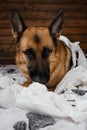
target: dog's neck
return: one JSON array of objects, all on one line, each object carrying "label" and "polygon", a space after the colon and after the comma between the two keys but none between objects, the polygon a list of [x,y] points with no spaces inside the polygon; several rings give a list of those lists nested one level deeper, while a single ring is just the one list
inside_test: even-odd
[{"label": "dog's neck", "polygon": [[67,46],[63,44],[63,42],[58,40],[57,42],[58,42],[56,55],[55,56],[56,64],[52,62],[54,68],[53,69],[54,71],[50,73],[51,77],[50,76],[50,80],[46,85],[48,89],[48,90],[53,91],[55,90],[56,86],[62,79],[67,72],[68,71],[70,70],[71,66],[71,58],[72,60],[71,55],[71,51]]}]

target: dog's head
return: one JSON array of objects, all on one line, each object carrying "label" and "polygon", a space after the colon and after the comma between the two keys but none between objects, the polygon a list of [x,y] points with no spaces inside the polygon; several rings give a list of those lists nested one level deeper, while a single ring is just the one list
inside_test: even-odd
[{"label": "dog's head", "polygon": [[58,13],[58,14],[55,19],[54,19],[49,27],[27,27],[22,19],[20,15],[17,11],[13,11],[11,15],[11,19],[12,33],[14,37],[15,41],[15,42],[17,45],[17,52],[16,61],[20,69],[24,74],[26,77],[32,81],[40,82],[41,83],[46,84],[50,79],[50,77],[54,70],[56,66],[55,61],[57,60],[56,57],[57,53],[58,55],[57,48],[58,43],[57,38],[59,37],[63,23],[63,12],[61,9]]}]

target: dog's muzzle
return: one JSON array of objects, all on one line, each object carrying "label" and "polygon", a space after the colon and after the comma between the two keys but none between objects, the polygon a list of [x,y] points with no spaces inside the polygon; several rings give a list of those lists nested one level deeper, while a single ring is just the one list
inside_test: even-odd
[{"label": "dog's muzzle", "polygon": [[36,69],[30,69],[29,67],[28,71],[29,69],[29,74],[32,81],[34,82],[38,82],[44,84],[45,84],[49,81],[50,77],[50,73],[49,68],[46,72],[42,70],[41,72],[39,69],[39,71]]}]

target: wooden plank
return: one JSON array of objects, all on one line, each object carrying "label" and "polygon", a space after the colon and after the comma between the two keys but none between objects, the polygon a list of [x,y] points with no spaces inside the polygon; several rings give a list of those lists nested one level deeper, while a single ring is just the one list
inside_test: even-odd
[{"label": "wooden plank", "polygon": [[[5,2],[1,3],[1,6],[0,11],[10,11],[14,9],[23,10],[21,11],[26,10],[33,10],[33,6],[32,3],[28,4],[30,3],[25,3],[25,1],[22,5],[20,2],[16,3],[11,3],[13,2],[7,3],[9,2],[5,3],[3,3]],[[28,6],[29,6],[29,7],[28,8]]]},{"label": "wooden plank", "polygon": [[80,27],[78,28],[82,27],[80,28],[85,27],[87,26],[87,19],[84,19],[84,18],[80,20],[81,19],[76,19],[72,18],[74,19],[70,19],[66,18],[68,19],[64,19],[64,27]]},{"label": "wooden plank", "polygon": [[[31,27],[32,26],[49,26],[52,20],[32,20],[28,19],[30,20],[25,20],[23,21],[27,24],[26,25]],[[5,19],[1,20],[0,21],[0,29],[3,28],[11,28],[10,18],[9,20],[3,20]]]},{"label": "wooden plank", "polygon": [[82,49],[87,51],[87,41],[86,43],[80,44],[80,46]]},{"label": "wooden plank", "polygon": [[15,51],[14,53],[12,52],[8,52],[10,53],[3,51],[2,53],[0,50],[0,59],[2,59],[6,57],[9,59],[12,59],[10,58],[15,57]]},{"label": "wooden plank", "polygon": [[86,31],[87,28],[85,27],[78,28],[74,27],[76,28],[72,27],[67,27],[69,28],[63,28],[62,30],[62,34],[66,34],[64,35],[69,34],[74,34],[74,35],[78,34],[82,35],[85,34],[83,35],[87,34],[87,29]]},{"label": "wooden plank", "polygon": [[39,11],[43,10],[52,11],[50,10],[54,11],[58,11],[58,9],[71,10],[80,10],[80,8],[82,12],[82,10],[86,11],[87,9],[87,8],[86,4],[79,4],[81,5],[72,3],[72,7],[70,2],[70,4],[65,3],[67,4],[55,4],[51,3],[53,4],[48,3],[50,4],[45,3],[47,4],[42,5],[44,4],[35,4],[33,5],[35,10],[37,11],[38,9]]},{"label": "wooden plank", "polygon": [[13,60],[7,60],[3,61],[5,60],[0,60],[0,65],[14,65],[15,63],[15,61]]},{"label": "wooden plank", "polygon": [[63,3],[59,4],[58,2],[58,4],[56,3],[52,4],[54,3],[28,3],[24,2],[23,4],[21,3],[1,3],[1,6],[0,11],[4,11],[8,10],[6,11],[11,10],[15,8],[22,11],[26,10],[26,11],[30,10],[37,11],[57,11],[58,9],[71,10],[79,10],[80,8],[81,12],[83,10],[87,10],[86,6],[87,5],[83,3],[82,5],[82,3],[80,4],[72,2],[74,3]]},{"label": "wooden plank", "polygon": [[9,44],[13,43],[13,41],[12,37],[6,36],[2,36],[4,37],[0,37],[0,44],[6,43],[4,44]]},{"label": "wooden plank", "polygon": [[[18,11],[20,12],[22,17],[24,18],[22,19],[24,19],[28,20],[26,19],[31,20],[40,20],[38,19],[45,20],[49,20],[50,18],[50,20],[54,18],[57,14],[58,11],[51,11],[53,12],[47,11],[41,11],[43,12],[39,11],[20,11],[22,12]],[[68,11],[66,9],[64,12],[64,18],[67,19],[83,19],[87,20],[87,13],[83,10],[82,9],[80,13],[79,14],[79,10],[73,10],[75,9],[71,10]],[[2,11],[2,15],[0,15],[0,20],[10,20],[10,13],[12,12],[8,11]],[[87,12],[87,9],[86,10]]]},{"label": "wooden plank", "polygon": [[[12,52],[16,50],[15,48],[17,47],[12,47],[14,46],[10,45],[6,42],[5,42],[2,44],[0,44],[0,50],[1,50],[5,49],[3,50],[10,52],[8,51],[12,51]],[[4,43],[5,43],[6,44],[4,44]]]},{"label": "wooden plank", "polygon": [[[64,19],[64,23],[63,27],[87,27],[87,20],[83,19],[79,20],[80,19],[70,19],[66,18],[68,19]],[[31,26],[47,26],[48,27],[52,21],[52,19],[50,20],[40,20],[34,19],[36,20],[32,20],[28,19],[30,20],[24,20],[26,24],[26,25]],[[10,19],[6,20],[2,19],[1,21],[0,19],[0,28],[11,28],[11,26]]]},{"label": "wooden plank", "polygon": [[65,36],[68,37],[72,42],[79,41],[82,43],[87,43],[87,35],[80,35],[76,34],[78,35],[74,35],[70,34],[72,35],[69,34]]},{"label": "wooden plank", "polygon": [[[21,15],[21,17],[22,15],[24,19],[34,19],[32,20],[39,19],[52,19],[54,17],[51,17],[55,15],[55,12],[52,12],[50,15],[50,12],[41,12],[37,11],[39,12],[34,11],[33,13],[33,11],[29,12],[23,12],[22,10]],[[2,12],[2,15],[0,15],[0,20],[4,19],[2,18],[6,19],[10,19],[10,13],[6,12]]]},{"label": "wooden plank", "polygon": [[[28,2],[29,3],[34,3],[32,2],[37,3],[39,2],[40,3],[52,3],[50,2],[54,3],[52,2],[57,3],[66,3],[73,2],[72,0],[61,0],[63,1],[59,0],[61,1],[57,0],[4,0],[5,3],[6,2],[10,2],[15,3],[16,2],[17,3],[21,2],[20,3]],[[80,3],[84,3],[82,2],[87,3],[87,0],[75,0],[77,1],[73,1],[76,3],[79,2]],[[4,1],[0,0],[2,3]]]},{"label": "wooden plank", "polygon": [[12,36],[12,32],[11,28],[1,28],[0,31],[0,36]]}]

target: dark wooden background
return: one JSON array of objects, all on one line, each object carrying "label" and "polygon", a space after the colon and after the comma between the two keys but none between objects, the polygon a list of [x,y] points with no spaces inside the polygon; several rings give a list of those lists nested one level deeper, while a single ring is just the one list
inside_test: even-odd
[{"label": "dark wooden background", "polygon": [[64,11],[64,24],[62,32],[62,34],[66,36],[72,40],[73,41],[79,41],[81,42],[80,45],[86,55],[87,51],[87,0],[0,0],[0,64],[15,64],[15,46],[16,45],[12,44],[12,37],[10,23],[10,13],[12,9],[16,9],[20,12],[24,19],[26,24],[30,26],[49,26],[49,25],[51,21],[56,15],[59,9],[63,9]]}]

